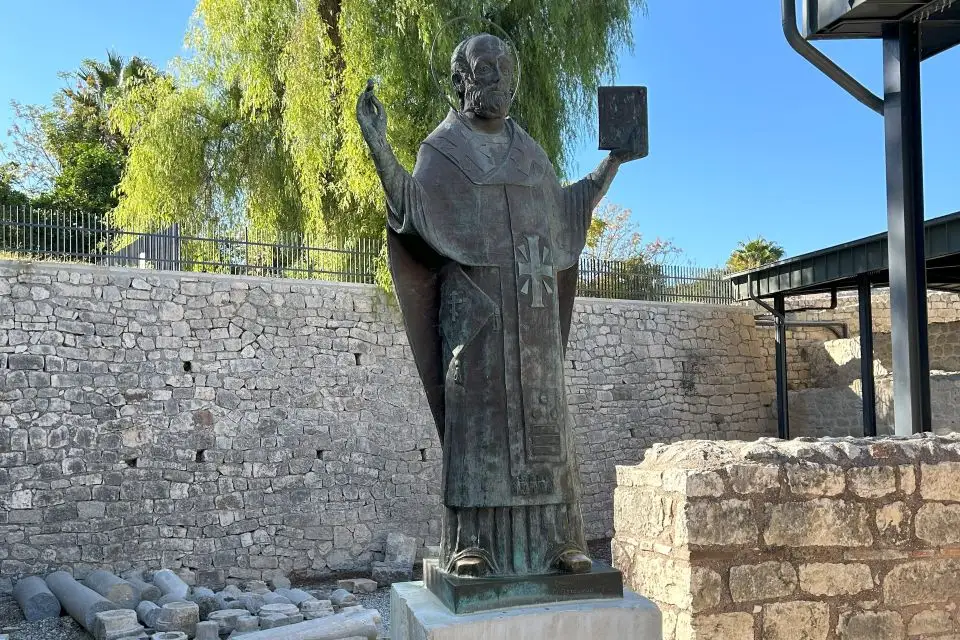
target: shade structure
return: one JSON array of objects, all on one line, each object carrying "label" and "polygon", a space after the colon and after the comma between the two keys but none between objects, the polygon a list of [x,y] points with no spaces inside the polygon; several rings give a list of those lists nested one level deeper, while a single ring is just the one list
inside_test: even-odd
[{"label": "shade structure", "polygon": [[921,58],[926,59],[944,51],[960,43],[960,0],[804,0],[805,37],[812,40],[863,38],[881,38],[886,25],[913,21],[920,26]]}]

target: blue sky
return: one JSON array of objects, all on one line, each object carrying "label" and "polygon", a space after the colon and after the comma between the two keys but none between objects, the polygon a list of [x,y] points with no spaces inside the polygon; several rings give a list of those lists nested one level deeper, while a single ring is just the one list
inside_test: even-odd
[{"label": "blue sky", "polygon": [[[738,240],[761,234],[782,244],[790,256],[886,230],[886,215],[882,118],[855,101],[791,50],[783,40],[778,1],[753,1],[755,13],[735,16],[724,9],[726,3],[649,0],[649,14],[635,18],[635,50],[621,56],[616,83],[649,86],[651,156],[623,168],[609,195],[612,200],[631,209],[637,224],[647,238],[668,238],[684,250],[683,260],[709,266],[723,262]],[[0,39],[0,134],[11,125],[10,99],[44,104],[62,83],[56,72],[74,69],[84,57],[102,58],[109,47],[126,56],[136,54],[162,64],[181,51],[183,34],[194,4],[192,0],[98,0],[94,2],[56,0],[28,3],[0,0],[4,37]],[[960,148],[960,129],[949,119],[960,99],[960,47],[924,63],[924,151],[927,218],[960,210],[956,149]],[[821,48],[877,93],[882,90],[882,50],[876,41],[821,44]],[[576,155],[577,173],[587,173],[602,157],[593,135],[581,144]]]}]

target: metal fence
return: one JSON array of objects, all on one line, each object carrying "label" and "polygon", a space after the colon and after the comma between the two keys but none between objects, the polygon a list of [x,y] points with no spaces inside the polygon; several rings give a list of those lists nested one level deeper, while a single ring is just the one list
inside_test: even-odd
[{"label": "metal fence", "polygon": [[[12,206],[0,206],[0,257],[36,260],[61,261],[139,268],[326,280],[359,283],[374,283],[382,242],[376,238],[341,240],[298,233],[270,231],[252,228],[224,229],[178,223],[151,233],[129,231],[110,227],[101,217],[77,211],[54,211]],[[733,304],[732,283],[722,279],[726,272],[721,269],[584,258],[580,261],[578,295],[585,297],[714,304]]]},{"label": "metal fence", "polygon": [[381,242],[375,238],[336,239],[301,233],[275,231],[252,228],[220,229],[206,225],[174,224],[155,232],[137,232],[109,227],[99,216],[77,211],[55,211],[6,206],[0,208],[0,255],[35,260],[62,261],[152,269],[327,280],[358,283],[374,283]]},{"label": "metal fence", "polygon": [[666,302],[685,302],[722,305],[734,303],[732,284],[722,278],[728,273],[723,269],[678,265],[667,265],[634,261],[612,261],[585,257],[580,260],[578,295],[586,297],[624,299]]}]

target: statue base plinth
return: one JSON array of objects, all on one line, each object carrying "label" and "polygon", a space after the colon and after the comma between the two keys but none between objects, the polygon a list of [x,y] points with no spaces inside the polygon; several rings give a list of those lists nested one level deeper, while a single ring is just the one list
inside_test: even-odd
[{"label": "statue base plinth", "polygon": [[394,583],[391,590],[390,640],[661,640],[661,613],[652,602],[629,591],[619,598],[571,601],[547,605],[516,607],[457,616],[420,582]]},{"label": "statue base plinth", "polygon": [[426,559],[423,564],[424,582],[427,589],[454,614],[468,614],[510,607],[540,605],[572,601],[614,599],[623,599],[623,584],[621,572],[601,563],[594,562],[592,572],[577,574],[556,573],[552,574],[472,578],[453,575],[440,570],[437,559]]}]

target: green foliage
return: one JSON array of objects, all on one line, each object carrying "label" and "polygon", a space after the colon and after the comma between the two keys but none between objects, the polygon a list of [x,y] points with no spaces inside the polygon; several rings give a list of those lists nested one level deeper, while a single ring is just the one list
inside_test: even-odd
[{"label": "green foliage", "polygon": [[731,254],[727,262],[727,267],[734,272],[745,271],[778,261],[784,256],[785,250],[775,242],[767,240],[762,237],[739,242],[737,247]]},{"label": "green foliage", "polygon": [[28,196],[17,188],[16,183],[16,166],[10,163],[0,164],[0,206],[16,206],[28,204],[29,200]]},{"label": "green foliage", "polygon": [[18,170],[18,179],[32,196],[36,206],[78,209],[93,213],[103,214],[116,205],[114,190],[120,179],[128,148],[125,138],[110,125],[109,114],[114,102],[128,92],[157,80],[160,76],[154,67],[144,60],[134,57],[128,61],[109,51],[106,61],[84,60],[77,72],[63,75],[71,84],[56,93],[49,106],[14,104],[15,122],[11,132],[13,149],[10,155]]},{"label": "green foliage", "polygon": [[[199,218],[224,225],[250,221],[254,227],[344,237],[381,236],[385,209],[380,184],[355,120],[355,102],[369,77],[379,78],[378,95],[390,114],[388,136],[402,163],[412,168],[419,144],[448,110],[429,71],[431,45],[445,21],[458,16],[486,16],[505,29],[517,46],[524,70],[514,116],[544,147],[560,168],[594,109],[596,85],[614,69],[616,49],[631,42],[631,11],[642,7],[642,0],[595,0],[586,4],[564,0],[506,0],[478,3],[461,0],[321,0],[312,4],[287,0],[199,0],[186,39],[194,57],[179,62],[180,83],[153,84],[127,92],[111,109],[111,121],[132,144],[115,219],[125,227],[144,228]],[[450,28],[439,41],[436,65],[444,83],[448,74],[450,53],[460,34]]]}]

